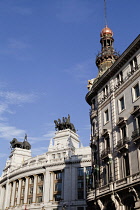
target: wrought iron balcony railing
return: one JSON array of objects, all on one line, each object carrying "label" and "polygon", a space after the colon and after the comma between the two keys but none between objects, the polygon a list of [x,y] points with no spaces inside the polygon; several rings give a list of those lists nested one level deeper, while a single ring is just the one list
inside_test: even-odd
[{"label": "wrought iron balcony railing", "polygon": [[121,151],[120,152],[124,151],[128,149],[128,144],[130,141],[128,137],[124,137],[126,138],[121,139],[117,142],[117,146],[116,147],[117,151]]},{"label": "wrought iron balcony railing", "polygon": [[111,148],[109,147],[105,149],[101,152],[101,159],[103,160],[107,159],[105,160],[109,160],[111,152]]},{"label": "wrought iron balcony railing", "polygon": [[132,137],[132,141],[135,143],[139,143],[140,141],[140,128],[137,129],[132,132],[132,136],[130,137]]},{"label": "wrought iron balcony railing", "polygon": [[96,117],[97,117],[97,109],[91,109],[90,112],[90,116],[91,120]]}]

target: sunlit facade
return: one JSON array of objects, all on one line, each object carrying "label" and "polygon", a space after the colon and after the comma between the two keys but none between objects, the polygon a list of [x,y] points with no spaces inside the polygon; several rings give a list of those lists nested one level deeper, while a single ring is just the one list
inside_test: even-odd
[{"label": "sunlit facade", "polygon": [[91,146],[92,158],[93,180],[92,188],[88,192],[87,201],[88,205],[88,209],[109,210],[129,210],[140,209],[140,35],[136,38],[124,52],[120,56],[114,52],[113,43],[113,32],[106,26],[101,32],[101,53],[97,56],[96,63],[99,70],[98,76],[94,79],[90,80],[88,86],[89,91],[86,96],[86,101],[91,107],[90,115],[91,129]]},{"label": "sunlit facade", "polygon": [[10,209],[19,210],[23,209],[38,210],[42,209],[51,210],[67,209],[76,210],[86,210],[86,193],[88,188],[90,188],[92,182],[91,169],[91,160],[90,147],[85,147],[79,146],[80,141],[76,133],[69,129],[56,131],[54,139],[50,141],[50,144],[48,150],[45,154],[31,158],[31,150],[28,150],[20,148],[14,148],[11,152],[9,160],[7,160],[6,166],[0,179],[0,210]]}]

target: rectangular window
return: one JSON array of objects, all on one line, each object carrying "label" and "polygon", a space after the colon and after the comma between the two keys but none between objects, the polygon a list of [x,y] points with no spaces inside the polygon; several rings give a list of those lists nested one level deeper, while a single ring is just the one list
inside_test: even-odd
[{"label": "rectangular window", "polygon": [[29,187],[29,189],[28,194],[31,195],[33,194],[33,186]]},{"label": "rectangular window", "polygon": [[61,153],[59,153],[57,154],[58,158],[61,158]]},{"label": "rectangular window", "polygon": [[62,172],[60,171],[61,172],[57,172],[55,175],[55,179],[58,180],[62,179]]},{"label": "rectangular window", "polygon": [[43,194],[43,187],[44,186],[41,185],[37,186],[37,194]]},{"label": "rectangular window", "polygon": [[105,149],[110,149],[110,141],[109,137],[106,137],[104,141],[105,143]]},{"label": "rectangular window", "polygon": [[77,170],[78,181],[77,185],[78,195],[78,199],[84,199],[84,168],[83,167],[79,167]]},{"label": "rectangular window", "polygon": [[66,152],[63,152],[63,157],[67,156],[66,155]]},{"label": "rectangular window", "polygon": [[52,154],[52,159],[55,159],[55,154]]},{"label": "rectangular window", "polygon": [[58,171],[54,172],[54,200],[56,201],[60,201],[61,200],[62,190],[62,171]]},{"label": "rectangular window", "polygon": [[139,130],[140,128],[140,114],[137,118],[136,116],[136,125]]},{"label": "rectangular window", "polygon": [[41,174],[39,175],[38,176],[38,183],[45,181],[44,180],[44,176],[45,175]]},{"label": "rectangular window", "polygon": [[60,192],[61,192],[62,188],[62,183],[60,182],[59,184],[59,182],[55,184],[55,191]]},{"label": "rectangular window", "polygon": [[81,168],[78,168],[78,177],[83,177],[84,173],[84,172],[83,168],[79,167]]},{"label": "rectangular window", "polygon": [[21,199],[20,202],[21,205],[23,205],[24,201],[24,199]]},{"label": "rectangular window", "polygon": [[37,203],[39,203],[43,202],[43,200],[42,196],[38,196],[40,197],[37,197]]},{"label": "rectangular window", "polygon": [[87,192],[89,188],[90,189],[92,186],[93,179],[92,174],[92,170],[91,166],[87,166],[89,167],[86,167],[86,188]]},{"label": "rectangular window", "polygon": [[123,81],[123,75],[122,70],[117,76],[117,85],[120,85]]},{"label": "rectangular window", "polygon": [[33,184],[34,182],[34,177],[30,177],[29,180],[29,184]]},{"label": "rectangular window", "polygon": [[132,91],[133,97],[133,101],[135,101],[140,95],[139,84],[138,83],[133,87]]},{"label": "rectangular window", "polygon": [[96,103],[94,98],[92,101],[92,110],[96,110]]},{"label": "rectangular window", "polygon": [[126,125],[120,128],[121,130],[121,137],[122,139],[126,139],[127,135],[126,130]]},{"label": "rectangular window", "polygon": [[25,190],[25,188],[22,188],[21,191],[21,196],[24,196]]},{"label": "rectangular window", "polygon": [[92,136],[96,135],[95,134],[95,122],[93,122],[92,127]]},{"label": "rectangular window", "polygon": [[123,111],[125,108],[124,97],[123,97],[119,99],[119,112]]},{"label": "rectangular window", "polygon": [[25,180],[23,178],[22,183],[22,184],[20,185],[25,186]]},{"label": "rectangular window", "polygon": [[108,85],[106,85],[103,89],[103,98],[107,98],[108,94]]},{"label": "rectangular window", "polygon": [[28,198],[27,203],[30,204],[33,202],[32,196],[31,198]]},{"label": "rectangular window", "polygon": [[106,124],[109,120],[109,115],[108,108],[104,113],[104,124]]},{"label": "rectangular window", "polygon": [[133,72],[138,69],[138,67],[137,58],[135,57],[134,56],[133,60],[130,61],[130,64],[131,72]]},{"label": "rectangular window", "polygon": [[127,154],[121,157],[121,178],[123,178],[130,175],[130,168],[129,163],[129,159],[128,152]]}]

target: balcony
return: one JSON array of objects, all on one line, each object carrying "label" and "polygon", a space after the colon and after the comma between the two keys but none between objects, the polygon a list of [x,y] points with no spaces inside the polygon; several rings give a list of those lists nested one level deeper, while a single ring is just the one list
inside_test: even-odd
[{"label": "balcony", "polygon": [[109,133],[107,129],[103,129],[103,131],[101,135],[101,136],[105,138],[109,137]]},{"label": "balcony", "polygon": [[140,142],[140,128],[137,129],[132,132],[132,136],[130,137],[132,137],[132,141],[136,144],[139,144]]},{"label": "balcony", "polygon": [[90,112],[90,117],[92,121],[96,116],[97,118],[97,110],[91,109]]},{"label": "balcony", "polygon": [[134,106],[133,111],[132,110],[131,115],[135,117],[136,116],[139,114],[140,114],[140,107],[138,106]]},{"label": "balcony", "polygon": [[127,120],[124,119],[124,117],[119,117],[119,119],[117,123],[117,126],[120,127],[126,125]]},{"label": "balcony", "polygon": [[112,158],[111,152],[111,148],[108,148],[104,149],[101,153],[101,159],[104,161],[110,161]]},{"label": "balcony", "polygon": [[128,150],[128,146],[129,142],[130,142],[128,137],[124,137],[126,138],[120,139],[117,143],[116,150],[121,153],[126,152]]}]

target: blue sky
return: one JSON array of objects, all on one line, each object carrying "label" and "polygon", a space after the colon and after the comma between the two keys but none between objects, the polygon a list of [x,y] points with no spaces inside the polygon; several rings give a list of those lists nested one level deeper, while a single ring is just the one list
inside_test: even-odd
[{"label": "blue sky", "polygon": [[[13,0],[0,0],[0,96],[0,174],[5,165],[5,162],[10,153],[10,141],[15,137],[22,142],[26,132],[28,136],[28,139],[32,146],[32,152],[33,156],[41,154],[47,151],[49,141],[54,135],[54,120],[71,115],[71,122],[75,125],[81,141],[84,146],[88,146],[90,133],[89,114],[90,107],[85,103],[85,96],[87,92],[87,80],[96,77],[98,72],[95,62],[96,56],[100,50],[100,32],[105,25],[103,11],[104,7],[103,0]],[[140,28],[140,2],[137,0],[116,0],[118,1],[107,0],[107,12],[108,26],[113,30],[115,42],[114,45],[116,50],[122,53],[137,36]]]}]

